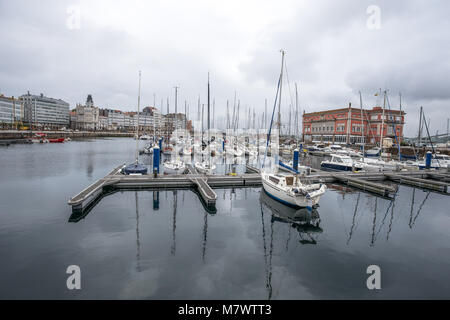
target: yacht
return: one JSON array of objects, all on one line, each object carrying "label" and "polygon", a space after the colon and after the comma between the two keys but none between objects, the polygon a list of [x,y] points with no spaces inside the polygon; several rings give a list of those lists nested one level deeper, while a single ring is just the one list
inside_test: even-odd
[{"label": "yacht", "polygon": [[195,163],[195,167],[200,173],[211,174],[213,173],[216,168],[216,166],[215,164],[211,164],[207,161],[202,161],[204,162],[199,162]]},{"label": "yacht", "polygon": [[149,135],[145,134],[140,136],[140,140],[150,140],[151,138]]},{"label": "yacht", "polygon": [[[433,169],[438,170],[445,169],[443,170],[450,168],[450,156],[444,154],[440,154],[438,153],[434,155],[433,156],[431,160],[431,164],[430,168]],[[425,159],[422,161],[416,162],[417,166],[422,170],[422,169],[426,169],[426,161]]]},{"label": "yacht", "polygon": [[156,145],[151,143],[149,144],[148,145],[144,147],[143,152],[145,154],[153,154],[153,150],[155,146]]},{"label": "yacht", "polygon": [[185,156],[191,156],[192,154],[192,146],[186,144],[183,148],[182,151],[182,155]]},{"label": "yacht", "polygon": [[[306,207],[312,208],[318,205],[321,197],[326,192],[326,185],[321,183],[311,184],[303,183],[298,175],[290,174],[283,174],[265,169],[265,159],[264,159],[261,171],[261,178],[264,191],[272,198],[286,205],[297,208]],[[282,56],[281,71],[278,83],[277,92],[277,97],[275,101],[273,113],[275,109],[278,99],[278,124],[276,129],[278,130],[278,136],[280,136],[281,102],[282,93],[281,93],[283,76],[284,60],[285,51],[281,50]],[[269,132],[270,132],[273,124],[273,119],[271,120]],[[267,146],[270,141],[270,134],[267,140]]]},{"label": "yacht", "polygon": [[338,171],[358,171],[363,169],[363,166],[358,162],[353,160],[350,156],[335,154],[331,154],[331,159],[329,160],[325,160],[321,162],[321,168],[325,170]]},{"label": "yacht", "polygon": [[315,184],[305,184],[301,182],[299,177],[291,174],[274,173],[262,172],[262,179],[263,187],[269,196],[278,201],[289,206],[299,208],[304,207],[308,207],[312,208],[317,206],[321,197],[326,192],[326,185],[321,183]]},{"label": "yacht", "polygon": [[186,168],[185,163],[179,159],[173,159],[175,160],[170,160],[163,163],[164,173],[177,174],[183,174]]},{"label": "yacht", "polygon": [[379,171],[377,172],[386,171],[394,171],[398,170],[404,166],[399,163],[400,162],[392,161],[387,161],[375,158],[361,158],[359,161],[360,164],[363,165],[365,171]]},{"label": "yacht", "polygon": [[366,150],[365,155],[365,157],[379,157],[381,154],[381,148],[377,147],[369,150]]}]

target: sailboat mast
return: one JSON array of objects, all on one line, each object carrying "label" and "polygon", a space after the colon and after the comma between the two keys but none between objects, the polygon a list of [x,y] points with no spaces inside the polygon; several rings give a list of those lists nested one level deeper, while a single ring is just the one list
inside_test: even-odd
[{"label": "sailboat mast", "polygon": [[267,98],[265,98],[265,106],[264,117],[263,122],[264,120],[264,128],[267,128]]},{"label": "sailboat mast", "polygon": [[281,136],[281,106],[282,88],[283,70],[284,65],[284,61],[285,51],[283,50],[281,50],[282,55],[282,59],[280,77],[280,88],[278,106],[278,138],[282,137]]},{"label": "sailboat mast", "polygon": [[229,129],[229,102],[227,99],[227,107],[226,111],[227,110],[226,125],[226,129]]},{"label": "sailboat mast", "polygon": [[[203,144],[204,128],[203,123],[204,125],[204,119],[203,121],[204,115],[204,104],[202,104],[201,113],[201,130],[202,134],[201,137],[201,149],[203,150],[202,148]],[[202,153],[202,163],[203,161],[203,151]]]},{"label": "sailboat mast", "polygon": [[365,144],[365,140],[364,119],[363,115],[362,98],[361,91],[359,91],[360,100],[361,116],[361,121],[362,129],[361,134],[363,150],[362,149],[363,157],[363,162],[364,162]]},{"label": "sailboat mast", "polygon": [[210,122],[210,88],[209,77],[209,73],[208,71],[208,75],[207,94],[207,118],[208,116],[207,123],[208,134],[209,136]]},{"label": "sailboat mast", "polygon": [[295,96],[296,102],[295,119],[295,136],[296,140],[298,140],[299,132],[298,113],[298,96],[297,83],[295,83]]},{"label": "sailboat mast", "polygon": [[138,98],[137,115],[136,134],[136,142],[135,161],[136,166],[138,164],[138,160],[139,150],[138,152],[139,144],[139,120],[140,102],[141,84],[141,71],[139,71],[139,79]]},{"label": "sailboat mast", "polygon": [[383,150],[383,141],[384,125],[385,113],[386,95],[386,91],[384,91],[383,111],[382,114],[382,121],[380,137],[380,157]]},{"label": "sailboat mast", "polygon": [[180,87],[176,86],[174,87],[175,89],[175,130],[179,129],[178,128],[178,123],[177,106],[177,96],[178,88]]}]

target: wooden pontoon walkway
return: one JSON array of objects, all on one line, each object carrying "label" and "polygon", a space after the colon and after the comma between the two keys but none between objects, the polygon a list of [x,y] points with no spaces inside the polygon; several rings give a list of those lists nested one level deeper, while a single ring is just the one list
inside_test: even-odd
[{"label": "wooden pontoon walkway", "polygon": [[[259,171],[256,167],[247,166],[247,173],[235,175],[211,175],[199,174],[193,166],[188,166],[188,174],[159,176],[147,175],[140,176],[136,175],[124,175],[120,173],[123,164],[111,171],[108,175],[92,184],[70,199],[68,203],[74,211],[85,209],[98,198],[106,190],[119,189],[169,189],[196,188],[205,204],[209,207],[215,207],[217,195],[212,188],[243,187],[256,187],[262,185]],[[327,172],[315,169],[310,175],[302,177],[308,182],[314,183],[318,182],[327,183],[339,182],[367,191],[384,196],[388,196],[397,193],[397,183],[410,185],[421,188],[437,191],[447,194],[450,178],[450,174],[446,172],[437,172],[432,170],[375,172],[360,172],[356,173],[350,172]],[[396,184],[377,183],[373,181],[390,181]]]}]

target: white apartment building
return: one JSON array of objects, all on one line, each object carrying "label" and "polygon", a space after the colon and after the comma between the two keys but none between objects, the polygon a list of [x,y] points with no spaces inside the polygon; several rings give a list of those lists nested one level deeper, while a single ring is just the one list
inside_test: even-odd
[{"label": "white apartment building", "polygon": [[3,124],[13,124],[22,120],[23,110],[22,101],[16,98],[12,97],[7,97],[0,94],[0,122],[3,126]]},{"label": "white apartment building", "polygon": [[60,99],[56,99],[44,96],[42,93],[39,95],[33,95],[28,92],[27,94],[21,96],[20,98],[23,102],[23,106],[24,114],[23,121],[33,125],[38,126],[43,128],[56,129],[63,127],[68,127],[69,123],[69,103],[66,102]]}]

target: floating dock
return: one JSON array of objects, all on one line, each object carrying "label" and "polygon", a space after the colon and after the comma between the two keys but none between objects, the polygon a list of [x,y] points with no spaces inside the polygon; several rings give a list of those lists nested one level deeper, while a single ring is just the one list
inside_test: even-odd
[{"label": "floating dock", "polygon": [[[234,175],[212,175],[199,174],[191,164],[187,166],[187,174],[173,175],[160,175],[156,177],[152,175],[124,175],[120,173],[123,164],[113,170],[106,176],[98,180],[70,199],[67,203],[72,206],[73,212],[79,212],[91,207],[107,192],[124,189],[148,189],[155,190],[192,188],[196,190],[199,196],[208,209],[215,209],[217,195],[212,188],[257,187],[262,185],[258,168],[247,165],[247,173]],[[398,184],[406,184],[447,194],[450,177],[449,173],[439,173],[432,170],[384,172],[344,172],[340,173],[315,170],[309,175],[299,175],[306,181],[310,183],[343,183],[353,187],[387,197],[397,193]],[[397,184],[380,183],[380,181],[390,181]]]}]

